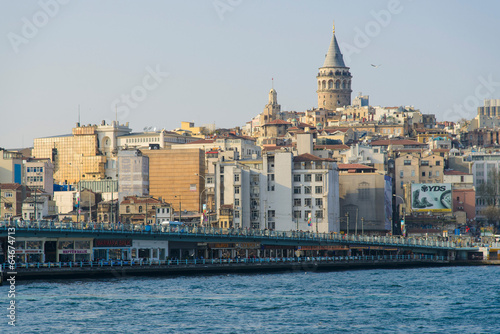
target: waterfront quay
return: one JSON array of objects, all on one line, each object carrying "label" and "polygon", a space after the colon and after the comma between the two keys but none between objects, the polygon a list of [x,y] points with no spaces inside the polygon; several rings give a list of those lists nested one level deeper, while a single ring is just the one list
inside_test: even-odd
[{"label": "waterfront quay", "polygon": [[2,222],[0,226],[1,262],[5,273],[9,263],[17,271],[19,279],[40,277],[85,276],[153,274],[174,274],[228,272],[243,272],[277,270],[295,270],[302,269],[326,270],[380,266],[445,265],[480,261],[498,258],[499,243],[488,244],[453,240],[444,240],[390,236],[347,235],[332,233],[317,233],[297,231],[281,231],[242,229],[225,229],[208,227],[159,225],[142,226],[121,224],[88,223],[20,222],[13,223]]}]

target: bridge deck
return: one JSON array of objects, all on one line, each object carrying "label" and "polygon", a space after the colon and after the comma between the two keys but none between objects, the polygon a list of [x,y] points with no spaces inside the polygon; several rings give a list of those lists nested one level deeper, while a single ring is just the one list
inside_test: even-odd
[{"label": "bridge deck", "polygon": [[[0,222],[0,236],[6,237],[10,232],[15,231],[16,237],[66,237],[71,236],[78,237],[121,238],[146,239],[192,242],[230,243],[239,242],[258,242],[264,245],[289,245],[293,246],[310,245],[346,245],[371,246],[441,250],[473,250],[485,245],[481,244],[420,238],[405,238],[398,236],[345,235],[334,233],[317,233],[298,231],[277,231],[246,229],[225,229],[206,227],[163,227],[158,225],[148,226],[140,226],[139,230],[136,226],[123,224],[85,223],[58,223],[48,222],[14,223]],[[498,248],[500,245],[490,245]]]}]

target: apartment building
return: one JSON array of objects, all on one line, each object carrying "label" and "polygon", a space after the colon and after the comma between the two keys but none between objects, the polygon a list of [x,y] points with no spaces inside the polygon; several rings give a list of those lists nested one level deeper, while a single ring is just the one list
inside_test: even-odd
[{"label": "apartment building", "polygon": [[[324,232],[339,232],[338,209],[338,173],[335,162],[330,159],[325,159],[306,153],[294,157],[291,152],[270,152],[264,154],[262,159],[246,161],[222,162],[216,163],[216,174],[217,208],[224,206],[224,217],[234,217],[229,227],[281,230],[306,230]],[[228,205],[233,207],[233,215],[228,212]]]}]

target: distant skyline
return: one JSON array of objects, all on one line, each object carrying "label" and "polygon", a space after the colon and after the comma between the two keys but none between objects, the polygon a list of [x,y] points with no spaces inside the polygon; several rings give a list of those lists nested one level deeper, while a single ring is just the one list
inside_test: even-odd
[{"label": "distant skyline", "polygon": [[329,46],[334,20],[336,34],[346,65],[352,70],[352,99],[360,92],[370,96],[370,105],[391,106],[412,105],[425,113],[434,113],[439,121],[474,117],[484,98],[500,98],[500,68],[498,64],[497,15],[500,5],[498,1],[350,1],[254,1],[244,0],[176,1],[89,1],[65,0],[14,1],[1,0],[2,8],[0,15],[0,147],[8,148],[32,147],[34,138],[70,133],[78,119],[78,108],[82,124],[99,124],[102,120],[113,121],[117,114],[119,123],[128,122],[133,131],[141,131],[145,127],[170,130],[180,127],[180,121],[194,121],[196,125],[212,124],[224,128],[243,126],[262,111],[267,101],[272,77],[282,110],[304,111],[317,106],[316,75]]}]

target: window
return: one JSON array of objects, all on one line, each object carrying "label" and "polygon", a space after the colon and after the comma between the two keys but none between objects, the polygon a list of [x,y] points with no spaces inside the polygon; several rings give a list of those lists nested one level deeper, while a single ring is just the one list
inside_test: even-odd
[{"label": "window", "polygon": [[323,187],[321,186],[316,186],[315,189],[315,193],[318,194],[322,194],[323,192]]},{"label": "window", "polygon": [[315,211],[315,217],[318,218],[323,218],[323,210],[319,210]]},{"label": "window", "polygon": [[236,218],[240,218],[240,211],[236,210],[234,213],[234,217]]},{"label": "window", "polygon": [[142,213],[143,211],[143,207],[141,206],[140,205],[138,209],[139,213]]},{"label": "window", "polygon": [[305,174],[304,177],[304,182],[311,182],[312,176],[311,174]]},{"label": "window", "polygon": [[411,160],[404,160],[404,164],[405,166],[410,165],[411,165]]},{"label": "window", "polygon": [[402,169],[400,172],[400,177],[403,178],[404,176],[404,172]]},{"label": "window", "polygon": [[268,210],[268,219],[270,220],[274,220],[275,216],[275,210]]},{"label": "window", "polygon": [[367,182],[362,182],[359,184],[358,185],[359,199],[361,200],[365,200],[369,199],[370,194],[369,191],[369,183]]},{"label": "window", "polygon": [[295,174],[294,177],[294,182],[301,182],[301,175],[299,174]]},{"label": "window", "polygon": [[239,182],[240,180],[240,175],[239,174],[235,174],[234,177],[234,182]]},{"label": "window", "polygon": [[315,205],[318,206],[322,206],[323,204],[323,199],[321,198],[316,198],[315,201]]},{"label": "window", "polygon": [[207,184],[213,184],[214,183],[213,179],[214,181],[213,177],[207,177],[206,180]]},{"label": "window", "polygon": [[436,161],[435,164],[436,162],[436,166],[440,166],[440,161]]},{"label": "window", "polygon": [[237,198],[235,198],[234,202],[235,206],[239,206],[240,204],[240,200]]},{"label": "window", "polygon": [[402,181],[401,180],[400,187],[403,188],[404,182]]},{"label": "window", "polygon": [[428,176],[429,178],[432,177],[432,171],[429,171]]},{"label": "window", "polygon": [[275,179],[275,174],[269,174],[268,177],[268,181],[274,181]]},{"label": "window", "polygon": [[259,220],[259,211],[251,211],[251,220]]},{"label": "window", "polygon": [[11,192],[5,192],[5,197],[13,197],[13,193]]},{"label": "window", "polygon": [[126,206],[126,213],[130,213],[130,206]]},{"label": "window", "polygon": [[310,207],[312,202],[311,199],[312,198],[308,198],[304,199],[304,205],[308,207]]},{"label": "window", "polygon": [[463,181],[464,183],[464,176],[462,176],[460,178],[462,183]]},{"label": "window", "polygon": [[439,178],[439,171],[437,171],[435,173],[437,178],[438,176]]},{"label": "window", "polygon": [[293,214],[294,218],[296,219],[301,218],[301,211],[294,211]]},{"label": "window", "polygon": [[321,174],[316,174],[315,176],[315,180],[316,182],[320,182],[323,181],[323,175]]},{"label": "window", "polygon": [[297,206],[301,206],[302,204],[302,200],[300,199],[294,199],[294,204],[292,205]]},{"label": "window", "polygon": [[425,175],[425,172],[422,172],[422,177],[426,176]]},{"label": "window", "polygon": [[415,170],[411,170],[411,176],[414,177],[415,175]]},{"label": "window", "polygon": [[294,186],[294,194],[301,194],[301,188],[300,186],[296,186],[295,188]]},{"label": "window", "polygon": [[312,192],[312,187],[310,186],[304,186],[304,194],[311,194]]},{"label": "window", "polygon": [[429,166],[429,161],[427,160],[422,160],[421,162],[421,166]]},{"label": "window", "polygon": [[240,192],[240,187],[235,187],[234,189],[234,193],[237,194],[241,193]]}]

